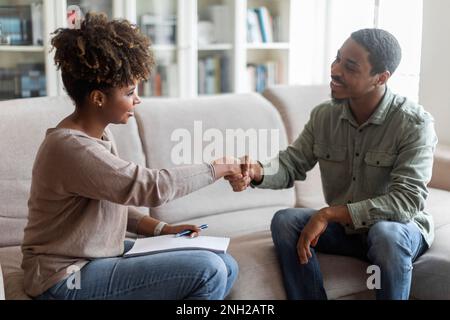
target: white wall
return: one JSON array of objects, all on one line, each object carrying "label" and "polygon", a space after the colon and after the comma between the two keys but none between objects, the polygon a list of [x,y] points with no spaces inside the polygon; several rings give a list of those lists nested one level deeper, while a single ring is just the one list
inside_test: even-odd
[{"label": "white wall", "polygon": [[421,76],[419,98],[420,103],[434,116],[435,120],[437,134],[441,144],[450,145],[450,1],[446,0],[423,0],[424,17],[423,26],[422,59]]}]

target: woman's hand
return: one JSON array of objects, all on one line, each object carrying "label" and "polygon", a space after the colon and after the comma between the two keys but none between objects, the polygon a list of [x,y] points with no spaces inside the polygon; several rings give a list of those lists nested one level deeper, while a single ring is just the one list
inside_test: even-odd
[{"label": "woman's hand", "polygon": [[194,225],[189,225],[185,224],[181,225],[177,225],[173,226],[168,224],[163,227],[161,234],[163,235],[172,234],[176,234],[185,230],[190,230],[194,231],[190,234],[188,236],[192,238],[197,237],[201,231],[201,230],[198,226]]},{"label": "woman's hand", "polygon": [[223,177],[241,174],[241,163],[239,159],[232,157],[224,157],[211,162],[214,167],[216,178],[218,180]]}]

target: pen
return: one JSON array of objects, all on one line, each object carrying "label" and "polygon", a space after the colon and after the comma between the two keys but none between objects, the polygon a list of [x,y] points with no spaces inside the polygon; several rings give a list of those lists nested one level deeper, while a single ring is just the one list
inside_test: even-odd
[{"label": "pen", "polygon": [[[175,235],[175,237],[179,237],[187,235],[193,232],[193,230],[185,230],[181,232],[180,232]],[[208,225],[206,224],[204,224],[198,227],[201,229],[205,229],[208,228]]]}]

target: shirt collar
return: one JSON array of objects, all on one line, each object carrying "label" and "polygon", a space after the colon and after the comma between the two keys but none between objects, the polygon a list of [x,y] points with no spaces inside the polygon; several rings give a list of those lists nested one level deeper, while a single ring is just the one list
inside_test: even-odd
[{"label": "shirt collar", "polygon": [[[373,124],[380,125],[384,122],[390,109],[391,103],[393,98],[393,94],[389,88],[386,88],[386,91],[377,108],[368,120],[367,123]],[[347,101],[342,104],[342,111],[339,119],[344,119],[348,121],[357,126],[356,122],[350,109],[348,101]]]}]

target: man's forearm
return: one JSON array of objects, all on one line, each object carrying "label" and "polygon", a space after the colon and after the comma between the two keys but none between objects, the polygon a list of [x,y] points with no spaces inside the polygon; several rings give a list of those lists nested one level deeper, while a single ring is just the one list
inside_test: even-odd
[{"label": "man's forearm", "polygon": [[323,213],[328,221],[331,222],[335,222],[347,225],[353,225],[353,222],[348,208],[345,204],[340,206],[329,207],[324,209],[323,208]]}]

